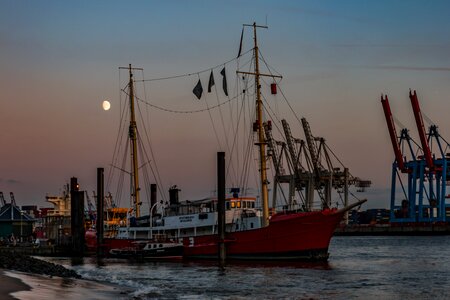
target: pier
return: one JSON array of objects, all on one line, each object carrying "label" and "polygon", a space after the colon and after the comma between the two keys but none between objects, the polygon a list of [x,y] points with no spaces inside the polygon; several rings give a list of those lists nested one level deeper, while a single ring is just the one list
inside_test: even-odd
[{"label": "pier", "polygon": [[450,223],[438,223],[434,224],[426,223],[410,223],[412,224],[403,223],[397,224],[393,223],[391,224],[372,224],[350,225],[339,227],[335,230],[334,236],[417,236],[440,235],[450,235]]}]

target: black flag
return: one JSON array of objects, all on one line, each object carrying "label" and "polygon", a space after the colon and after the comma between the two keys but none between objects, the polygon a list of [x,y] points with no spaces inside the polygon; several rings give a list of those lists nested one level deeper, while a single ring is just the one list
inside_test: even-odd
[{"label": "black flag", "polygon": [[226,96],[228,96],[227,85],[226,75],[225,70],[225,66],[220,73],[223,77],[223,89]]},{"label": "black flag", "polygon": [[241,36],[240,41],[240,43],[239,50],[237,58],[239,58],[241,55],[242,50],[243,38],[244,28],[242,28]]},{"label": "black flag", "polygon": [[194,87],[193,92],[199,100],[201,98],[203,90],[202,85],[200,79],[199,80],[196,86]]},{"label": "black flag", "polygon": [[216,85],[215,84],[213,75],[213,71],[211,69],[211,72],[208,85],[208,93],[211,93],[211,90],[212,86]]}]

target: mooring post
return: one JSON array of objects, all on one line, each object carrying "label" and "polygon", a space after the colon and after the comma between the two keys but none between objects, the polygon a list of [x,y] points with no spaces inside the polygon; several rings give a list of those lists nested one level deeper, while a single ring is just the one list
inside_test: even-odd
[{"label": "mooring post", "polygon": [[104,168],[97,168],[97,213],[96,222],[97,244],[97,256],[99,257],[103,256],[103,244],[104,228],[103,223],[104,225]]},{"label": "mooring post", "polygon": [[222,266],[225,261],[226,257],[225,238],[225,224],[226,226],[225,217],[225,152],[218,152],[217,155],[218,184],[218,226],[219,244],[218,242],[219,250],[219,262]]},{"label": "mooring post", "polygon": [[84,220],[84,192],[79,190],[79,185],[76,178],[74,176],[71,180],[71,187],[70,191],[71,201],[71,223],[72,245],[72,252],[74,256],[83,256],[84,254],[85,239]]}]

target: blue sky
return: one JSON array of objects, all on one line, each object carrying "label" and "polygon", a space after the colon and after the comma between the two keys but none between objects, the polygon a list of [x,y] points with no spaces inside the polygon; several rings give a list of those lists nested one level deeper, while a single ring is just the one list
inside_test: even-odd
[{"label": "blue sky", "polygon": [[[448,16],[450,5],[447,1],[131,1],[10,1],[0,0],[0,87],[2,91],[0,105],[0,190],[6,193],[13,191],[19,204],[44,203],[45,193],[56,193],[74,175],[90,190],[95,189],[95,168],[109,164],[115,142],[118,95],[118,67],[130,64],[145,68],[145,77],[151,78],[182,74],[204,70],[233,58],[237,52],[242,23],[269,24],[269,29],[259,33],[261,51],[273,67],[283,75],[282,88],[298,114],[306,117],[317,135],[324,136],[355,175],[371,179],[375,184],[368,195],[371,207],[387,207],[393,155],[379,99],[382,92],[389,95],[394,114],[417,136],[408,97],[409,88],[418,90],[423,112],[439,126],[444,138],[450,129],[448,115],[450,68],[450,22]],[[160,151],[168,182],[180,185],[187,197],[202,197],[214,183],[209,172],[214,169],[214,135],[208,134],[190,137],[190,133],[206,125],[187,119],[179,121],[170,115],[156,116],[154,120],[181,125],[163,130],[164,134],[154,133],[162,145]],[[182,90],[197,80],[190,78],[167,91],[155,93],[166,102],[155,103],[184,109],[198,105],[194,102],[181,102]],[[191,163],[200,159],[206,154],[195,148],[197,143],[205,146],[212,156],[203,169]],[[193,143],[182,154],[172,151],[181,141]],[[100,103],[108,98],[113,104],[110,112],[101,111]],[[251,49],[251,35],[247,32],[244,41],[244,49]],[[174,156],[183,173],[170,164]]]}]

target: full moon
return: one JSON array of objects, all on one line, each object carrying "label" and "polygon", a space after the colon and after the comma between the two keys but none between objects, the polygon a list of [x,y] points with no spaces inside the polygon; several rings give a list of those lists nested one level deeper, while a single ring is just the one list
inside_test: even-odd
[{"label": "full moon", "polygon": [[111,106],[109,101],[105,100],[104,102],[103,100],[102,106],[105,111],[109,110]]}]

